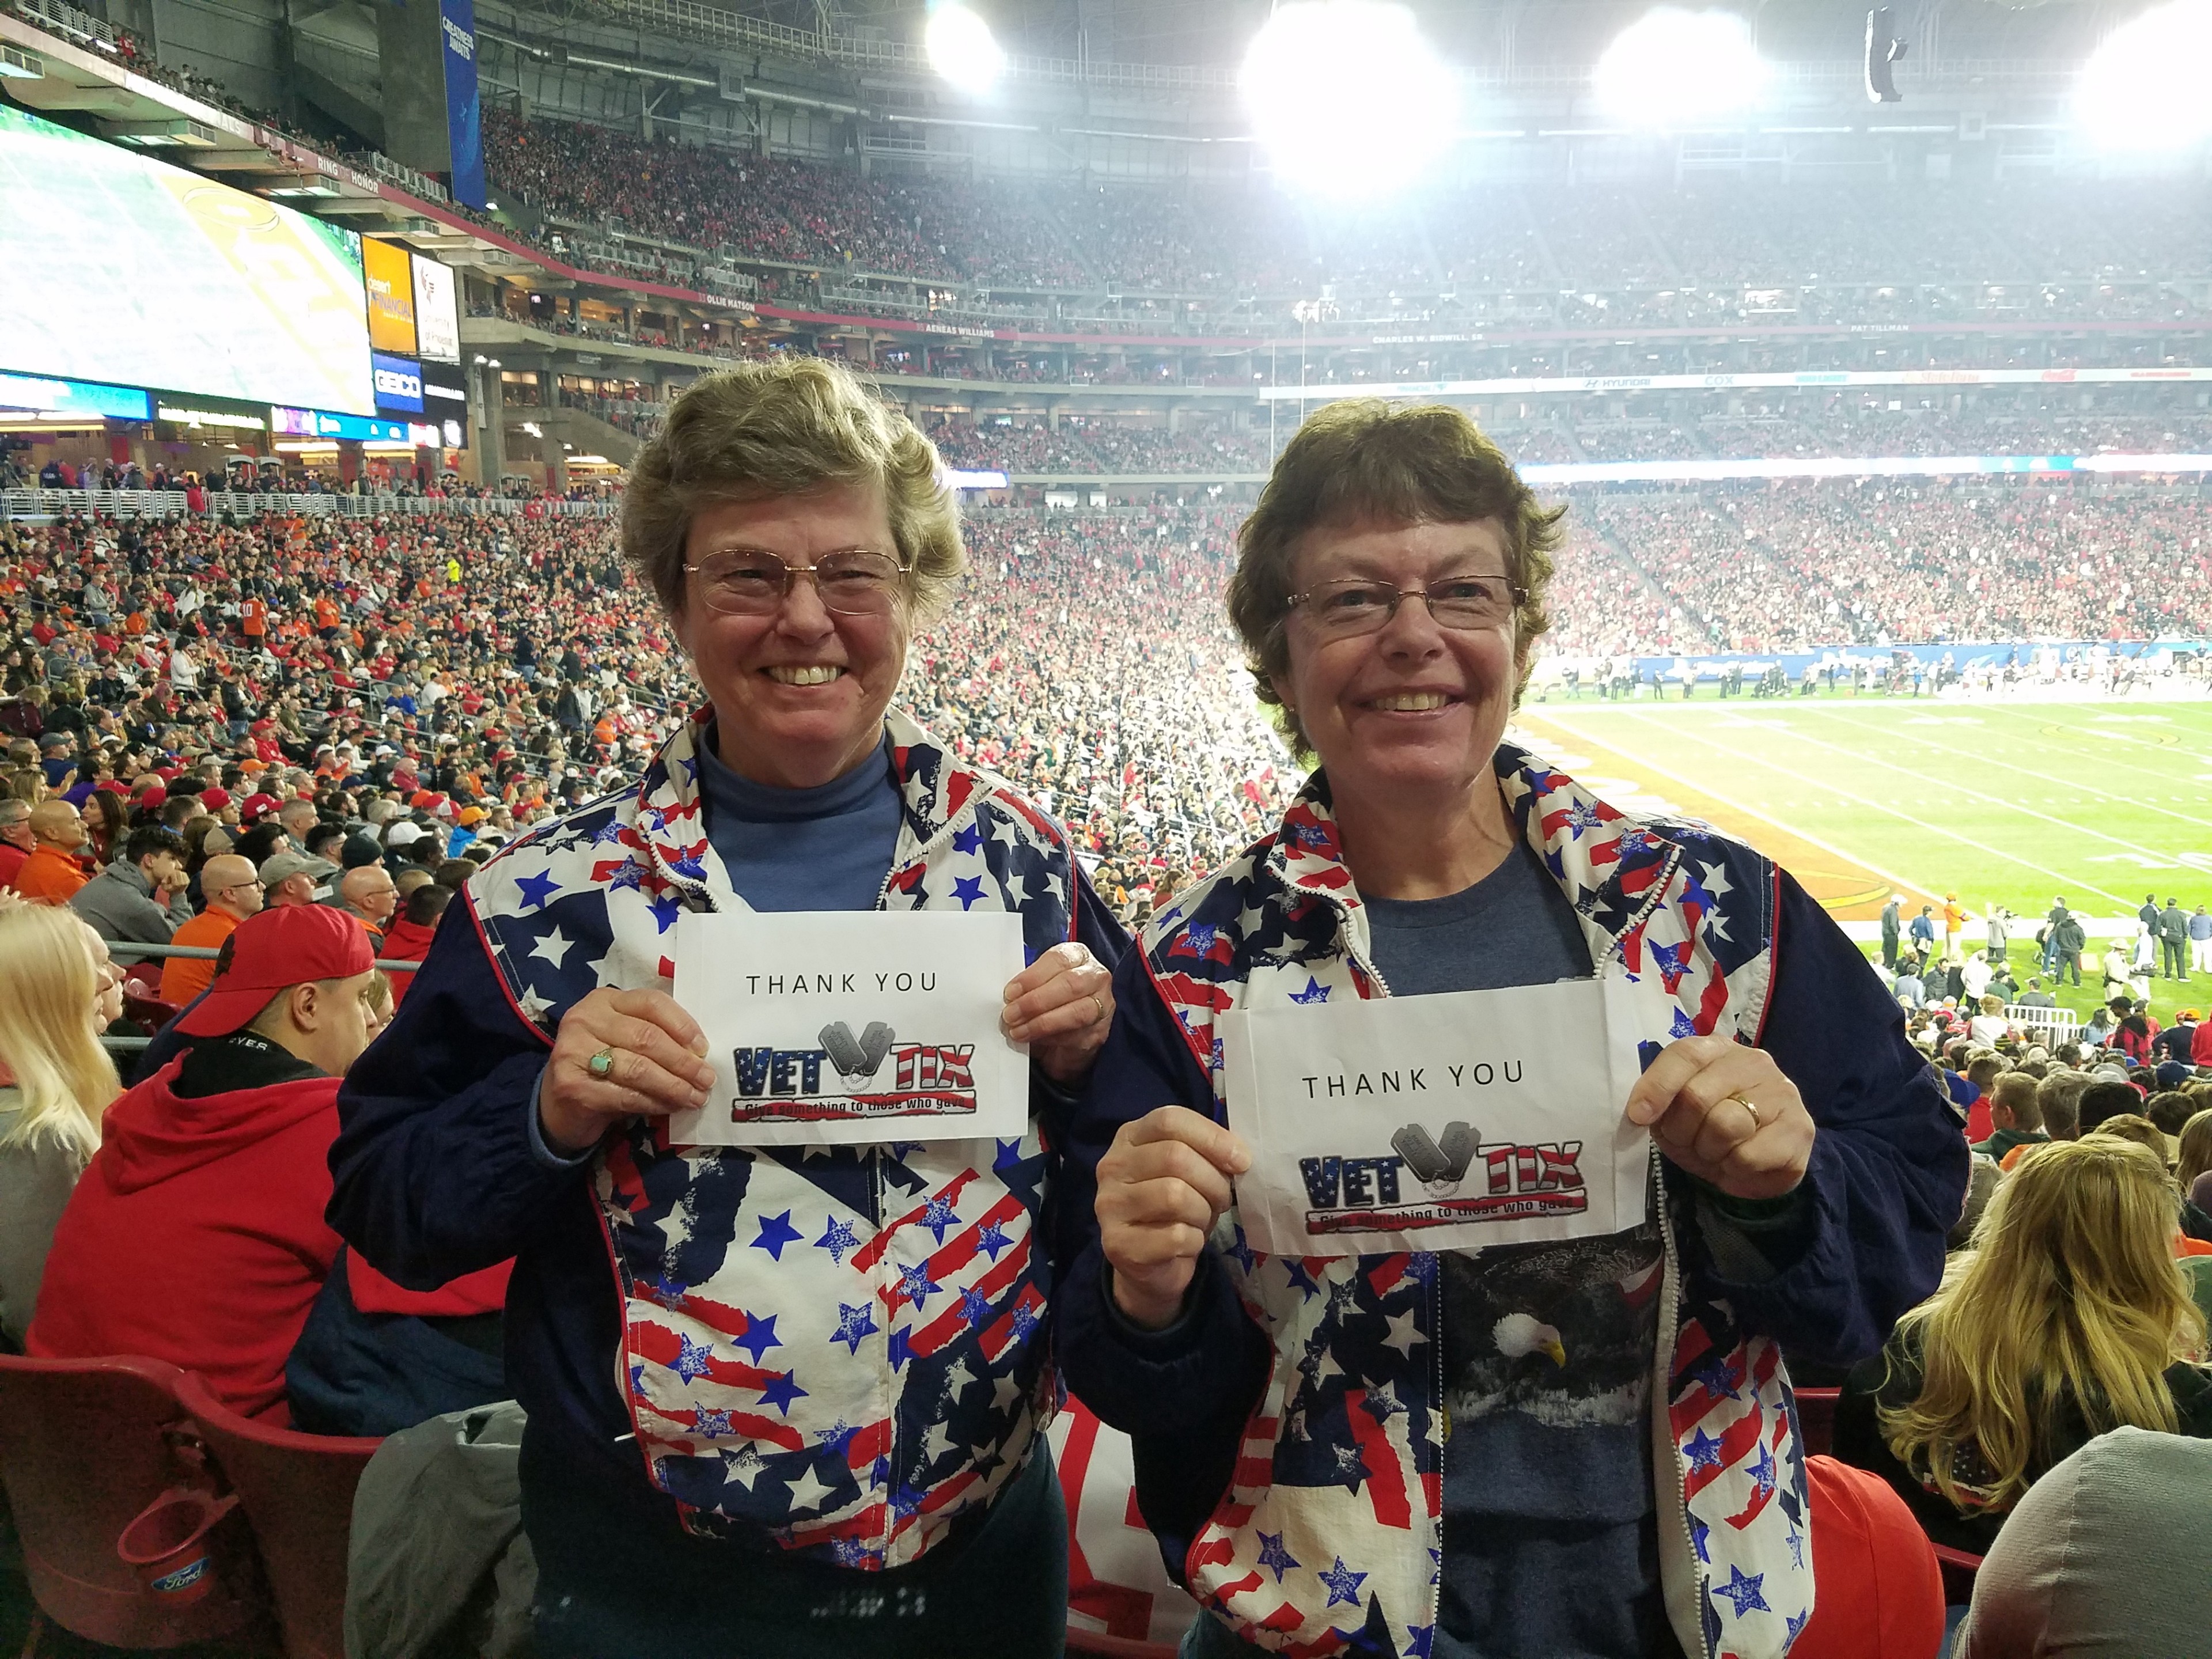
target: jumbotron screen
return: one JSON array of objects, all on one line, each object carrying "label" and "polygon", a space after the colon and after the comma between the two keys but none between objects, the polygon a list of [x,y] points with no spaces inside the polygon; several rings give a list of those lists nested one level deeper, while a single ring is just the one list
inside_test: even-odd
[{"label": "jumbotron screen", "polygon": [[201,176],[0,105],[0,369],[363,415],[375,412],[360,236]]}]

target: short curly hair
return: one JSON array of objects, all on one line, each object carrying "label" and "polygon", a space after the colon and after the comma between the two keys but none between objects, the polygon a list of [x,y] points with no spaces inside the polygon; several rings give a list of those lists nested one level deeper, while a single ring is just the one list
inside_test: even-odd
[{"label": "short curly hair", "polygon": [[1499,522],[1505,535],[1508,577],[1524,594],[1516,610],[1516,707],[1527,681],[1536,641],[1551,625],[1545,602],[1565,507],[1544,507],[1504,454],[1463,410],[1445,404],[1394,405],[1380,398],[1353,398],[1331,404],[1309,418],[1285,446],[1253,513],[1239,529],[1239,560],[1226,592],[1230,617],[1243,642],[1261,702],[1275,706],[1278,724],[1298,758],[1310,762],[1314,752],[1293,712],[1283,707],[1273,682],[1290,668],[1286,624],[1298,545],[1310,529],[1370,517],[1405,524]]},{"label": "short curly hair", "polygon": [[933,446],[901,412],[877,398],[848,370],[817,357],[790,356],[770,362],[748,363],[702,375],[676,399],[662,431],[642,449],[633,467],[623,498],[620,541],[624,556],[672,616],[684,606],[685,542],[699,509],[718,501],[763,500],[799,495],[825,486],[868,486],[882,491],[896,547],[907,569],[907,608],[922,620],[941,613],[967,567],[955,496]]}]

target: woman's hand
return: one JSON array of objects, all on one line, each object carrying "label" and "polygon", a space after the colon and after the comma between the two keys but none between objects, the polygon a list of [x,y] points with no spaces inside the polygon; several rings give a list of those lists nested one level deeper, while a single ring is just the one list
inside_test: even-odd
[{"label": "woman's hand", "polygon": [[1765,1051],[1715,1036],[1692,1036],[1669,1044],[1632,1087],[1626,1107],[1630,1121],[1650,1126],[1662,1153],[1680,1167],[1730,1196],[1753,1200],[1778,1197],[1794,1190],[1807,1172],[1816,1130],[1795,1086]]},{"label": "woman's hand", "polygon": [[[562,1016],[540,1086],[538,1107],[542,1133],[551,1149],[571,1157],[591,1149],[613,1124],[635,1115],[660,1115],[704,1106],[714,1079],[714,1068],[704,1060],[708,1043],[702,1028],[669,994],[655,990],[601,988],[580,1000]],[[593,1070],[592,1060],[603,1053],[607,1056],[603,1076]]]},{"label": "woman's hand", "polygon": [[1095,1206],[1116,1307],[1134,1324],[1158,1330],[1175,1322],[1207,1237],[1231,1201],[1231,1179],[1249,1169],[1252,1157],[1239,1138],[1205,1116],[1180,1105],[1168,1105],[1121,1127],[1097,1168]]},{"label": "woman's hand", "polygon": [[1009,1040],[1029,1044],[1030,1056],[1056,1083],[1073,1084],[1088,1074],[1110,1026],[1114,1008],[1110,972],[1079,942],[1054,946],[1006,985],[1000,1027]]}]

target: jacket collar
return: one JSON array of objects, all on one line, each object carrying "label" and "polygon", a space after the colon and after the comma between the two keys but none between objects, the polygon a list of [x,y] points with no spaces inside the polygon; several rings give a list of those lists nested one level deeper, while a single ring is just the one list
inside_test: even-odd
[{"label": "jacket collar", "polygon": [[[657,880],[725,911],[746,909],[706,835],[703,801],[698,781],[699,756],[714,714],[710,707],[697,709],[671,735],[647,768],[636,789],[630,823],[611,823],[601,837],[646,853]],[[902,823],[893,860],[894,879],[931,849],[969,805],[988,787],[983,775],[957,763],[911,718],[894,708],[884,714],[895,778],[902,799]]]},{"label": "jacket collar", "polygon": [[[1632,819],[1516,744],[1504,743],[1492,761],[1503,797],[1525,839],[1575,908],[1594,960],[1601,963],[1625,934],[1657,903],[1681,854],[1681,847],[1644,821]],[[1346,860],[1325,773],[1316,769],[1288,809],[1263,860],[1265,868],[1286,888],[1324,899],[1345,911],[1347,928],[1364,957],[1367,931],[1363,908]]]}]

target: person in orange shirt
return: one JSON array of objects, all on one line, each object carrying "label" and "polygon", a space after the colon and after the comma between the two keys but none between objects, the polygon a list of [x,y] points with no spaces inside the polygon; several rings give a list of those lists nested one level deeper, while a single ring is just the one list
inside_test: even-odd
[{"label": "person in orange shirt", "polygon": [[86,827],[77,807],[58,797],[34,806],[29,822],[35,845],[17,872],[13,885],[23,898],[55,906],[64,905],[89,878],[78,855],[88,842]]},{"label": "person in orange shirt", "polygon": [[1955,893],[1947,893],[1942,914],[1945,933],[1945,955],[1955,955],[1958,939],[1968,913],[1959,903]]},{"label": "person in orange shirt", "polygon": [[[203,913],[179,927],[170,943],[176,945],[219,949],[242,921],[263,908],[263,887],[250,860],[238,854],[222,854],[209,859],[200,872],[201,887],[208,906]],[[216,964],[215,960],[173,957],[166,960],[160,981],[161,1000],[179,1008],[190,1003],[211,983]]]},{"label": "person in orange shirt", "polygon": [[340,618],[338,606],[326,595],[318,597],[314,605],[315,627],[318,632],[327,640],[336,632]]},{"label": "person in orange shirt", "polygon": [[258,644],[264,639],[268,631],[267,608],[264,601],[257,597],[249,599],[242,608],[242,632],[248,641]]}]

